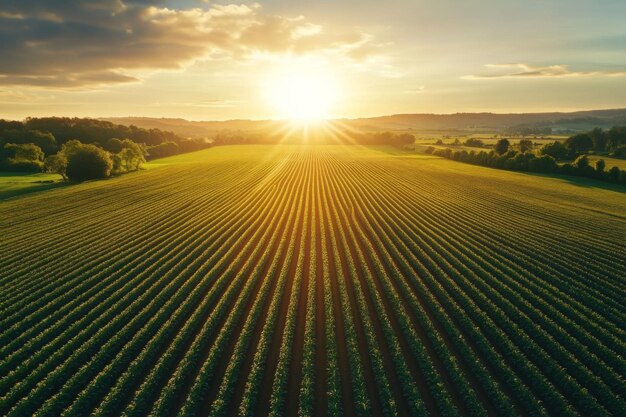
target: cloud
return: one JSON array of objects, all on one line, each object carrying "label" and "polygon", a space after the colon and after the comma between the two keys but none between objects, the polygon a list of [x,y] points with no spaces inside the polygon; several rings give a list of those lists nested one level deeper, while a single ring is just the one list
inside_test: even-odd
[{"label": "cloud", "polygon": [[519,79],[542,78],[550,78],[608,76],[626,76],[626,71],[573,71],[569,69],[567,65],[535,66],[522,63],[514,63],[510,64],[487,64],[484,66],[495,70],[495,73],[467,75],[460,78],[473,80],[494,79]]},{"label": "cloud", "polygon": [[5,0],[0,5],[0,85],[22,85],[42,87],[69,88],[115,84],[140,81],[141,75],[150,71],[179,69],[195,61],[215,57],[245,61],[264,54],[291,54],[304,55],[312,53],[332,54],[352,61],[365,60],[379,49],[369,36],[354,30],[335,30],[310,22],[304,16],[288,17],[265,14],[259,4],[245,4],[211,5],[206,8],[172,9],[160,5],[158,1],[135,0]]},{"label": "cloud", "polygon": [[9,89],[5,90],[0,90],[0,99],[2,104],[19,105],[31,105],[37,102],[46,102],[54,99],[57,97],[54,94],[38,92],[27,91],[15,89]]}]

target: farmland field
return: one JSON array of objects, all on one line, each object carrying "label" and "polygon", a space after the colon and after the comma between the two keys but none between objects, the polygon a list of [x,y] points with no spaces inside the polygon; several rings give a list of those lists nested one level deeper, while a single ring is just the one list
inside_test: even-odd
[{"label": "farmland field", "polygon": [[224,146],[159,161],[144,172],[0,200],[0,415],[17,416],[269,415],[552,416],[626,416],[626,303],[626,193],[619,186],[592,187],[583,182],[490,169],[428,156],[351,146]]},{"label": "farmland field", "polygon": [[589,160],[591,164],[595,164],[596,160],[603,159],[605,162],[607,169],[609,169],[614,166],[626,171],[626,159],[612,157],[608,157],[603,155],[590,155]]},{"label": "farmland field", "polygon": [[65,184],[60,183],[61,176],[57,174],[33,173],[24,174],[16,173],[0,172],[0,200],[11,197],[36,191],[40,191],[58,187],[65,185]]}]

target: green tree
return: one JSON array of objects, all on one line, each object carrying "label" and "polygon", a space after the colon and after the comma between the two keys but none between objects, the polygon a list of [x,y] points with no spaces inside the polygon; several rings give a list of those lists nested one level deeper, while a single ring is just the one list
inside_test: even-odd
[{"label": "green tree", "polygon": [[530,160],[529,164],[529,168],[531,171],[549,173],[557,171],[558,166],[554,158],[548,155],[543,155],[539,157]]},{"label": "green tree", "polygon": [[612,150],[617,148],[622,145],[626,145],[626,126],[613,126],[607,133],[607,149]]},{"label": "green tree", "polygon": [[72,139],[63,144],[61,151],[65,156],[65,157],[69,159],[73,153],[79,151],[84,144],[80,141],[76,139]]},{"label": "green tree", "polygon": [[596,128],[589,132],[593,144],[593,148],[597,150],[603,150],[607,148],[608,137],[606,133],[600,128]]},{"label": "green tree", "polygon": [[585,155],[581,155],[574,161],[574,165],[580,170],[584,170],[591,166],[588,157]]},{"label": "green tree", "polygon": [[29,161],[37,161],[41,162],[44,158],[44,154],[41,148],[33,143],[21,144],[8,143],[4,147],[5,151],[5,155],[16,160]]},{"label": "green tree", "polygon": [[121,140],[122,146],[122,150],[118,154],[124,164],[125,171],[137,170],[140,168],[141,164],[145,162],[145,150],[138,144],[128,139]]},{"label": "green tree", "polygon": [[105,146],[104,148],[108,151],[115,154],[121,152],[124,147],[123,141],[117,138],[112,138],[107,141]]},{"label": "green tree", "polygon": [[36,130],[7,130],[0,133],[6,142],[21,144],[33,143],[42,149],[43,152],[47,155],[54,153],[57,149],[57,144],[53,135],[48,132],[43,132]]},{"label": "green tree", "polygon": [[610,155],[615,157],[622,158],[626,157],[626,145],[622,145],[613,149],[613,150],[610,154]]},{"label": "green tree", "polygon": [[465,146],[470,147],[483,147],[484,145],[483,141],[479,139],[475,138],[468,138],[464,143]]},{"label": "green tree", "polygon": [[509,150],[510,144],[509,140],[505,138],[501,139],[499,139],[494,146],[494,151],[500,155],[504,154],[505,153]]},{"label": "green tree", "polygon": [[568,153],[567,149],[563,143],[556,141],[549,144],[544,145],[539,151],[539,155],[547,155],[552,157],[557,160],[561,160],[566,158]]},{"label": "green tree", "polygon": [[614,166],[608,171],[608,173],[609,179],[614,182],[618,182],[620,178],[620,170],[618,167]]},{"label": "green tree", "polygon": [[600,159],[595,162],[595,170],[600,174],[604,172],[606,165],[604,160],[602,159]]},{"label": "green tree", "polygon": [[66,173],[68,161],[64,154],[60,151],[59,153],[46,157],[44,161],[44,168],[45,172],[57,174],[61,175],[64,180],[68,180]]},{"label": "green tree", "polygon": [[67,165],[66,172],[67,178],[73,181],[81,181],[104,178],[108,177],[111,173],[113,163],[110,154],[106,151],[94,145],[86,144],[82,144],[72,148],[68,156],[66,153],[67,161]]},{"label": "green tree", "polygon": [[165,142],[158,145],[151,147],[147,148],[147,156],[151,159],[160,158],[177,154],[180,150],[179,145],[174,142]]},{"label": "green tree", "polygon": [[590,135],[586,133],[579,134],[569,137],[565,142],[566,147],[570,153],[574,154],[588,151],[593,148],[593,141]]},{"label": "green tree", "polygon": [[524,153],[525,152],[530,151],[532,150],[534,146],[532,140],[528,139],[521,139],[519,142],[519,146],[520,152]]}]

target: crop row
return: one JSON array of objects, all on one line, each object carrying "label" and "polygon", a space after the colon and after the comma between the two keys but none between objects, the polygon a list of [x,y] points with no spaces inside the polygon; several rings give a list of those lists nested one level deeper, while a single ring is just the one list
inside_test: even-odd
[{"label": "crop row", "polygon": [[132,176],[85,184],[3,203],[0,220],[7,249],[0,254],[0,415],[118,416],[169,415],[194,416],[267,415],[446,416],[617,416],[626,414],[624,322],[626,310],[622,301],[626,252],[621,236],[625,230],[616,217],[589,210],[591,195],[564,204],[570,190],[543,189],[539,179],[510,188],[516,173],[494,178],[475,166],[461,170],[452,162],[392,155],[354,146],[285,145],[272,148],[220,147],[189,156],[188,164],[173,164]]}]

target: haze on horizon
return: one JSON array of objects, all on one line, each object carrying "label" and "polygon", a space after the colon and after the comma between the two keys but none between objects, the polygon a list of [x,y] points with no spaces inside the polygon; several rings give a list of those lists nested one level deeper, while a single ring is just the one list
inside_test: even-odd
[{"label": "haze on horizon", "polygon": [[626,2],[619,0],[478,1],[392,0],[298,1],[222,2],[191,0],[50,0],[8,0],[0,3],[0,118],[19,119],[29,116],[118,116],[179,117],[195,120],[254,119],[289,117],[362,117],[397,113],[510,112],[562,111],[626,107]]}]

